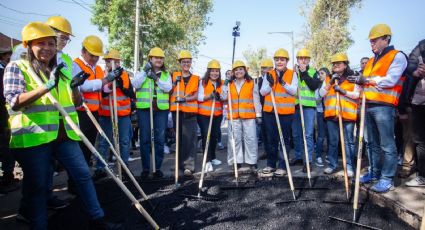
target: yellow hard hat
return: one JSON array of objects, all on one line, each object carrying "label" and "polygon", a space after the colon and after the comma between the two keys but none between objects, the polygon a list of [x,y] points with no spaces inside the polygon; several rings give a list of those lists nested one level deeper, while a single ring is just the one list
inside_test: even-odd
[{"label": "yellow hard hat", "polygon": [[84,39],[82,44],[85,49],[91,54],[95,56],[102,56],[104,55],[103,50],[103,44],[100,38],[94,35],[89,35]]},{"label": "yellow hard hat", "polygon": [[287,58],[289,61],[289,56],[288,51],[282,48],[281,48],[277,50],[276,51],[274,54],[274,58],[279,57]]},{"label": "yellow hard hat", "polygon": [[55,32],[51,27],[46,24],[42,22],[30,22],[21,30],[23,44],[26,49],[28,42],[37,39],[45,37],[56,37],[56,33]]},{"label": "yellow hard hat", "polygon": [[158,47],[155,47],[151,49],[148,55],[149,59],[151,57],[160,57],[165,58],[165,55],[163,50],[162,49]]},{"label": "yellow hard hat", "polygon": [[336,53],[338,54],[334,54],[331,58],[331,63],[340,62],[347,62],[349,61],[347,55],[344,53]]},{"label": "yellow hard hat", "polygon": [[307,48],[303,48],[301,49],[297,52],[296,58],[297,56],[297,58],[300,57],[306,57],[311,58],[309,50],[305,49]]},{"label": "yellow hard hat", "polygon": [[373,39],[387,35],[392,35],[391,29],[388,25],[384,24],[378,24],[371,28],[369,35],[369,39]]},{"label": "yellow hard hat", "polygon": [[245,67],[246,69],[246,66],[244,62],[240,60],[236,60],[233,64],[232,67],[233,71],[235,68],[241,67]]},{"label": "yellow hard hat", "polygon": [[49,18],[48,18],[46,22],[46,24],[50,26],[55,29],[60,30],[58,31],[64,32],[70,35],[72,35],[72,29],[71,25],[68,20],[63,17],[59,16],[53,16]]},{"label": "yellow hard hat", "polygon": [[192,59],[192,57],[191,53],[187,50],[184,50],[180,51],[180,52],[178,56],[178,60],[180,61],[182,59]]},{"label": "yellow hard hat", "polygon": [[260,64],[260,67],[268,67],[273,68],[273,61],[271,59],[267,58],[268,59],[263,59]]},{"label": "yellow hard hat", "polygon": [[110,50],[106,52],[103,58],[106,59],[112,59],[121,60],[120,54],[118,50],[112,49],[110,49]]},{"label": "yellow hard hat", "polygon": [[214,59],[214,60],[209,61],[208,64],[207,68],[210,69],[221,69],[221,67],[219,61]]}]

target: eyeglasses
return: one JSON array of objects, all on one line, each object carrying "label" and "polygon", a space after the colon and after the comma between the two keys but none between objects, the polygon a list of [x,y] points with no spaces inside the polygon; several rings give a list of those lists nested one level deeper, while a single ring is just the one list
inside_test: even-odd
[{"label": "eyeglasses", "polygon": [[57,35],[57,39],[62,41],[66,43],[69,43],[71,41],[70,37],[58,36]]},{"label": "eyeglasses", "polygon": [[191,64],[193,62],[189,61],[181,61],[181,64],[188,65],[186,64]]}]

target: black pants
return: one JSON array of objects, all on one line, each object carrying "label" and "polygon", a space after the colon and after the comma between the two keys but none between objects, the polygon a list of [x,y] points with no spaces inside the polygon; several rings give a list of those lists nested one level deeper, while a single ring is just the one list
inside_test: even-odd
[{"label": "black pants", "polygon": [[[93,123],[88,116],[86,112],[78,111],[79,123],[80,128],[82,132],[93,145],[94,147],[96,139],[98,133],[96,128]],[[92,154],[89,148],[81,141],[82,142],[79,142],[80,147],[84,155],[86,161],[89,166],[92,166],[93,164],[91,160],[91,156]],[[98,121],[98,112],[96,111],[97,112],[92,112],[97,121]]]},{"label": "black pants", "polygon": [[10,134],[10,130],[8,126],[7,122],[0,122],[2,125],[2,127],[0,127],[0,157],[2,164],[3,176],[5,180],[9,180],[13,179],[13,173],[15,165],[15,160],[9,148]]},{"label": "black pants", "polygon": [[412,111],[413,137],[413,141],[416,147],[418,175],[424,177],[425,177],[425,122],[423,122],[423,120],[425,116],[425,105],[412,105]]},{"label": "black pants", "polygon": [[[179,133],[175,135],[179,135],[179,169],[182,170],[188,169],[192,171],[197,171],[199,166],[197,163],[196,145],[197,141],[197,117],[194,113],[190,113],[180,112],[179,115]],[[176,128],[176,112],[172,112],[173,124]]]},{"label": "black pants", "polygon": [[[210,142],[208,148],[207,156],[207,160],[210,161],[213,159],[216,159],[216,155],[215,151],[222,120],[222,115],[218,116],[214,116],[212,122],[211,132],[210,137]],[[206,143],[209,125],[210,116],[198,115],[198,125],[200,126],[202,138],[202,147],[204,151],[205,149]]]}]

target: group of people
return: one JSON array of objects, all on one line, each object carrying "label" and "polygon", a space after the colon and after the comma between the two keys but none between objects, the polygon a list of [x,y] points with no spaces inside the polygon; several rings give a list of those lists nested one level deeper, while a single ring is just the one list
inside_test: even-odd
[{"label": "group of people", "polygon": [[[286,153],[290,152],[290,142],[294,144],[295,154],[288,164],[303,165],[303,172],[313,168],[313,164],[320,167],[325,166],[324,139],[328,141],[326,158],[328,163],[323,173],[330,174],[337,172],[340,139],[339,130],[343,129],[345,144],[347,175],[353,177],[356,165],[357,141],[362,97],[366,99],[365,140],[370,170],[360,178],[362,183],[374,183],[371,189],[377,192],[386,192],[394,188],[394,178],[397,168],[397,151],[394,136],[395,115],[400,96],[405,90],[403,83],[409,82],[412,101],[412,116],[415,121],[414,139],[417,144],[419,176],[410,184],[425,185],[425,167],[420,163],[424,156],[424,130],[419,119],[424,115],[425,95],[425,67],[420,57],[425,54],[424,41],[412,53],[410,59],[390,45],[392,33],[390,27],[380,23],[371,29],[369,37],[374,57],[362,60],[364,67],[359,74],[350,68],[347,55],[339,52],[331,57],[332,71],[322,68],[317,71],[310,65],[311,55],[305,47],[297,52],[294,69],[288,67],[289,56],[286,49],[277,49],[272,58],[261,61],[261,76],[254,79],[248,73],[246,64],[238,59],[222,78],[220,62],[214,59],[209,62],[203,77],[191,74],[192,56],[188,50],[181,51],[178,57],[179,71],[170,72],[164,64],[165,52],[157,46],[150,50],[147,62],[140,72],[130,74],[121,67],[119,51],[112,49],[104,54],[102,41],[92,34],[83,40],[80,57],[73,59],[62,51],[73,35],[70,23],[64,17],[54,16],[43,22],[31,22],[22,29],[22,40],[27,55],[6,65],[2,58],[4,107],[10,118],[1,118],[3,133],[11,132],[7,155],[17,160],[24,174],[19,215],[30,223],[33,229],[47,229],[47,208],[58,203],[57,198],[52,195],[53,161],[58,161],[66,170],[69,176],[68,188],[78,194],[91,218],[91,225],[103,229],[117,229],[119,225],[105,221],[92,180],[107,177],[104,164],[97,159],[93,179],[89,169],[92,164],[92,152],[48,97],[55,98],[81,130],[84,136],[93,144],[98,140],[98,151],[106,159],[109,153],[109,142],[100,135],[93,119],[97,120],[111,141],[115,124],[119,143],[119,151],[124,162],[128,164],[132,136],[131,113],[137,113],[142,167],[141,178],[161,178],[168,116],[171,111],[174,127],[179,126],[178,138],[179,168],[186,177],[201,169],[197,159],[197,126],[201,131],[203,149],[208,148],[205,171],[211,172],[219,162],[215,154],[224,115],[229,122],[230,130],[227,143],[227,165],[239,167],[244,165],[264,176],[285,176],[287,170],[280,143],[280,130],[283,137]],[[267,166],[257,170],[259,134],[265,147]],[[13,170],[7,169],[8,164],[3,164],[4,176],[13,178]],[[106,61],[105,71],[98,64],[100,56]],[[117,124],[110,118],[115,112]],[[410,74],[414,84],[405,75]],[[338,119],[343,119],[341,127]]]}]

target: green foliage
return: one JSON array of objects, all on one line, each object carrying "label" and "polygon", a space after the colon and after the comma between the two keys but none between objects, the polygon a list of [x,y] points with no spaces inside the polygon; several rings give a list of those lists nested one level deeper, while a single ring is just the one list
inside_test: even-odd
[{"label": "green foliage", "polygon": [[[176,69],[178,64],[176,60],[178,53],[181,49],[186,49],[191,51],[194,57],[198,51],[197,47],[204,41],[203,31],[206,26],[211,24],[207,15],[212,9],[212,0],[203,0],[199,1],[193,0],[140,0],[140,24],[144,26],[139,27],[141,43],[139,60],[141,64],[145,60],[150,49],[156,46],[161,47],[165,52],[166,56],[165,61],[168,69]],[[108,38],[112,48],[118,49],[121,53],[124,65],[128,67],[133,66],[136,1],[132,0],[96,0],[94,7],[94,13],[92,18],[92,22],[99,27],[100,30],[108,32]]]},{"label": "green foliage", "polygon": [[248,72],[250,76],[254,77],[254,78],[259,76],[260,74],[260,69],[261,71],[260,65],[261,61],[265,58],[267,58],[267,49],[265,48],[260,48],[256,50],[254,50],[250,47],[249,46],[248,50],[243,51],[243,55],[246,61],[247,61],[246,64],[249,68]]},{"label": "green foliage", "polygon": [[307,0],[302,10],[301,14],[307,18],[307,25],[306,30],[304,33],[304,43],[311,53],[312,57],[312,61],[315,66],[319,68],[325,66],[330,67],[330,57],[334,54],[340,52],[345,52],[354,42],[351,38],[348,26],[350,15],[349,10],[354,7],[361,7],[361,0]]}]

